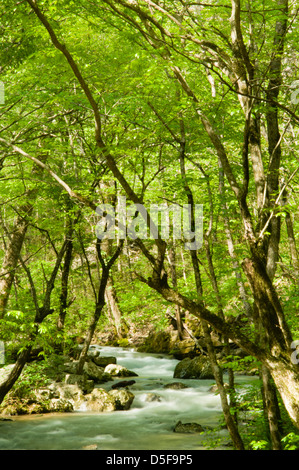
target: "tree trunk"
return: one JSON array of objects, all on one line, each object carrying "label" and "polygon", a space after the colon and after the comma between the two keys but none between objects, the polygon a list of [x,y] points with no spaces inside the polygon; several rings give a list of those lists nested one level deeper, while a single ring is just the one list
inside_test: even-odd
[{"label": "tree trunk", "polygon": [[64,263],[61,276],[61,292],[59,302],[59,314],[57,322],[57,327],[58,331],[63,331],[64,327],[66,312],[67,314],[68,300],[68,283],[71,264],[72,260],[73,244],[73,233],[74,229],[71,220],[68,220],[66,234],[66,249],[65,254]]},{"label": "tree trunk", "polygon": [[[222,165],[220,159],[218,159],[219,173],[219,190],[222,197],[222,206],[224,225],[227,243],[228,251],[231,259],[234,272],[239,292],[240,297],[243,303],[244,311],[249,318],[252,318],[253,312],[252,307],[248,301],[248,298],[242,278],[242,271],[236,256],[235,251],[233,239],[231,231],[228,211],[226,202],[224,198],[225,197],[224,190],[224,177]],[[257,189],[258,194],[260,194],[260,178],[258,178]]]},{"label": "tree trunk", "polygon": [[[176,263],[176,256],[175,247],[171,246],[169,249],[168,261],[170,266],[172,282],[174,289],[177,289],[177,284]],[[175,306],[176,318],[176,323],[178,334],[179,340],[182,340],[184,335],[183,334],[184,329],[182,320],[181,315],[181,311],[180,307],[177,305]]]},{"label": "tree trunk", "polygon": [[13,231],[9,238],[7,245],[0,275],[0,319],[4,317],[16,269],[23,244],[28,227],[28,217],[32,213],[33,205],[28,205],[22,209],[26,214],[23,216],[18,216],[15,223]]},{"label": "tree trunk", "polygon": [[20,353],[15,364],[8,377],[0,386],[0,404],[1,404],[6,395],[11,389],[21,374],[23,369],[29,358],[32,347],[31,343]]},{"label": "tree trunk", "polygon": [[109,275],[106,288],[105,295],[107,306],[111,314],[111,318],[113,322],[115,328],[116,334],[119,339],[126,337],[127,328],[124,321],[122,317],[122,313],[119,307],[118,302],[117,294],[115,289],[112,275]]},{"label": "tree trunk", "polygon": [[123,241],[119,244],[115,252],[106,265],[104,261],[101,252],[101,244],[99,240],[97,240],[97,245],[96,245],[98,257],[102,267],[102,271],[100,283],[97,296],[94,314],[87,332],[79,358],[77,368],[77,373],[82,375],[85,361],[86,361],[88,350],[92,340],[97,324],[102,312],[103,308],[105,305],[105,292],[109,278],[109,274],[110,270],[120,254],[123,246]]},{"label": "tree trunk", "polygon": [[299,376],[298,365],[293,365],[289,363],[288,358],[281,358],[278,360],[274,360],[272,356],[268,356],[265,361],[265,365],[269,370],[283,401],[285,407],[289,415],[295,426],[299,429]]},{"label": "tree trunk", "polygon": [[279,426],[280,420],[280,415],[276,393],[276,390],[272,383],[272,378],[268,369],[265,365],[262,365],[260,373],[263,385],[262,390],[265,416],[268,422],[269,427],[269,431],[272,444],[272,450],[282,450],[281,438]]},{"label": "tree trunk", "polygon": [[77,374],[83,374],[84,365],[86,361],[87,355],[95,330],[103,308],[105,304],[104,299],[104,293],[105,287],[102,282],[102,287],[100,288],[99,295],[101,295],[101,300],[96,304],[95,311],[88,329],[85,338],[81,352],[79,358],[77,366]]}]

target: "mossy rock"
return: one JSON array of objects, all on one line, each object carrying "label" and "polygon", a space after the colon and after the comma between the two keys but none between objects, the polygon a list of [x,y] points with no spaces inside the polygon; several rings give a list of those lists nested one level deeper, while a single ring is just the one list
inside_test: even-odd
[{"label": "mossy rock", "polygon": [[186,358],[179,362],[176,367],[174,371],[174,378],[191,379],[214,379],[214,377],[210,363],[206,356],[199,356],[192,359],[190,358]]}]

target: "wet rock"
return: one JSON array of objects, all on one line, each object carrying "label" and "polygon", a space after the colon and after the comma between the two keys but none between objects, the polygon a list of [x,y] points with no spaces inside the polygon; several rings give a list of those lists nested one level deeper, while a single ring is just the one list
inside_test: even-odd
[{"label": "wet rock", "polygon": [[177,433],[200,433],[204,431],[204,429],[200,424],[196,423],[185,423],[183,424],[180,420],[175,426],[173,431]]},{"label": "wet rock", "polygon": [[84,409],[88,411],[103,412],[110,412],[115,411],[116,407],[114,398],[111,396],[109,394],[105,389],[95,388],[89,395],[85,395],[84,399],[80,405],[84,405]]},{"label": "wet rock", "polygon": [[113,364],[109,364],[109,365],[105,367],[104,371],[107,375],[108,374],[113,377],[124,377],[137,376],[139,375],[134,372],[129,370],[125,367],[120,365]]},{"label": "wet rock", "polygon": [[165,384],[163,388],[167,389],[171,389],[178,390],[188,388],[188,386],[180,382],[172,382],[174,383]]},{"label": "wet rock", "polygon": [[174,371],[174,378],[193,379],[214,379],[214,376],[212,372],[211,366],[207,357],[205,356],[199,356],[192,359],[190,358],[186,358],[179,362],[176,367]]},{"label": "wet rock", "polygon": [[148,402],[161,402],[162,399],[161,396],[155,393],[148,393],[146,396],[146,397],[145,401]]},{"label": "wet rock", "polygon": [[114,399],[115,403],[115,410],[126,410],[130,409],[131,406],[135,397],[133,393],[127,390],[121,389],[118,390],[113,390],[109,391],[109,395]]},{"label": "wet rock", "polygon": [[92,394],[85,395],[84,399],[82,403],[87,411],[106,412],[110,412],[120,410],[128,410],[130,407],[135,397],[133,393],[127,390],[112,390],[108,392],[103,389],[97,388],[92,391]]},{"label": "wet rock", "polygon": [[114,389],[123,388],[129,386],[130,386],[136,383],[136,381],[135,380],[132,380],[128,381],[122,381],[115,384],[113,384],[111,388]]}]

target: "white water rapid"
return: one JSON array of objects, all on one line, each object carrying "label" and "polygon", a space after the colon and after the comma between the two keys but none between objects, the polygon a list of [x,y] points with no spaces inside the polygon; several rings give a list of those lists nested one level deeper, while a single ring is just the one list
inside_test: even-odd
[{"label": "white water rapid", "polygon": [[[80,411],[70,413],[35,416],[25,416],[13,417],[13,421],[0,422],[0,450],[8,449],[53,450],[74,450],[93,445],[101,450],[193,450],[202,449],[204,444],[207,440],[207,434],[184,434],[172,432],[177,421],[184,423],[196,422],[205,427],[216,427],[222,411],[219,396],[209,391],[214,380],[186,380],[173,378],[174,369],[178,361],[162,355],[140,353],[127,349],[108,347],[99,347],[101,356],[117,356],[117,363],[137,373],[139,377],[132,377],[137,382],[129,388],[136,396],[129,411],[117,411],[109,413],[103,413]],[[163,388],[165,384],[180,381],[189,387],[177,390]],[[160,401],[147,402],[147,393],[154,393],[160,396]],[[213,438],[227,437],[226,431],[219,431]],[[111,389],[112,382],[108,382],[97,387]]]}]

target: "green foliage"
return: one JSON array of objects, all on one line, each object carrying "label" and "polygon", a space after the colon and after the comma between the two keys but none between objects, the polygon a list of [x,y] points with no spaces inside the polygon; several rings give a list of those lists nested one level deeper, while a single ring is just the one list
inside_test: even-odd
[{"label": "green foliage", "polygon": [[293,432],[288,434],[282,439],[282,443],[284,444],[284,450],[298,450],[299,448],[299,435]]},{"label": "green foliage", "polygon": [[226,358],[222,364],[223,367],[231,369],[235,371],[245,371],[251,369],[256,369],[259,365],[259,363],[254,356],[249,356],[241,357],[237,355],[228,355],[224,357]]},{"label": "green foliage", "polygon": [[14,386],[10,394],[11,397],[24,398],[29,398],[33,391],[35,389],[46,386],[50,383],[50,379],[45,372],[45,366],[44,362],[35,361],[31,363],[27,364],[23,371],[21,376],[18,381]]},{"label": "green foliage", "polygon": [[[220,66],[232,62],[230,8],[226,5],[191,5],[182,10],[182,2],[166,0],[163,5],[168,14],[154,9],[147,12],[156,20],[151,22],[139,17],[137,6],[146,9],[146,2],[121,2],[110,10],[109,3],[41,0],[39,4],[61,42],[65,44],[79,68],[99,108],[102,137],[120,172],[146,207],[153,203],[186,204],[190,195],[186,188],[188,183],[195,203],[204,204],[204,233],[211,229],[208,240],[215,276],[213,280],[204,245],[197,253],[200,269],[204,305],[213,313],[224,315],[225,320],[233,321],[241,316],[238,326],[250,339],[255,338],[255,326],[245,317],[238,283],[242,282],[252,305],[252,294],[242,272],[237,279],[236,270],[249,255],[248,234],[244,233],[239,204],[225,176],[221,192],[219,188],[220,168],[216,149],[198,117],[199,113],[208,117],[226,152],[234,178],[243,187],[243,154],[247,141],[244,112],[235,89],[235,79],[229,84],[232,73]],[[0,174],[0,204],[3,233],[0,249],[0,261],[4,259],[17,216],[28,217],[28,227],[21,254],[34,282],[38,304],[42,306],[59,249],[68,235],[66,229],[70,219],[74,224],[73,256],[68,282],[68,296],[64,331],[57,331],[57,319],[61,304],[63,262],[60,267],[51,296],[51,307],[55,311],[38,326],[38,343],[48,355],[58,346],[71,347],[74,336],[84,336],[93,314],[102,271],[95,253],[95,226],[97,219],[93,211],[69,196],[47,170],[43,171],[25,156],[24,151],[41,160],[73,190],[97,204],[124,194],[120,183],[108,171],[103,151],[95,141],[94,117],[89,101],[63,54],[54,47],[47,31],[26,2],[13,3],[3,0],[0,6],[0,78],[5,84],[5,104],[1,106],[1,137],[23,149],[22,155],[1,143]],[[252,0],[250,13],[243,4],[241,27],[250,62],[255,68],[254,82],[259,91],[258,99],[252,101],[252,115],[261,125],[261,157],[264,164],[265,180],[269,180],[268,167],[274,155],[269,154],[267,130],[269,109],[266,90],[269,82],[276,21],[283,19],[284,14],[267,0],[263,3]],[[133,331],[151,327],[162,330],[169,324],[165,314],[169,303],[145,284],[136,279],[135,272],[148,279],[153,267],[137,247],[128,245],[113,274],[120,310]],[[298,175],[287,184],[288,204],[281,198],[275,209],[282,222],[277,272],[274,284],[286,313],[286,319],[295,338],[299,335],[298,309],[299,303],[298,280],[290,250],[286,219],[291,214],[296,239],[298,243]],[[290,12],[290,27],[286,38],[281,84],[279,121],[282,155],[279,171],[280,182],[284,184],[297,167],[298,141],[296,110],[290,115],[290,85],[296,77],[295,54],[298,50],[298,17]],[[34,322],[36,312],[29,280],[18,257],[8,308],[0,324],[0,336],[12,349],[23,350],[36,326]],[[175,243],[178,291],[189,300],[199,301],[191,257],[180,240]],[[255,411],[254,420],[259,431],[257,436],[251,436],[252,448],[261,449],[268,445],[265,438],[260,399],[256,400],[253,392],[248,390],[238,401],[245,412]],[[260,211],[257,204],[252,158],[249,167],[250,178],[246,202],[255,227],[260,230]],[[255,357],[227,356],[222,366],[236,372],[259,367]],[[227,240],[227,219],[233,243],[235,258],[230,257]],[[110,320],[106,312],[100,319],[97,332],[108,328]],[[145,248],[155,256],[154,240],[145,240]],[[296,438],[289,433],[285,441],[285,447],[295,445]],[[174,77],[179,69],[185,81],[182,87]],[[171,285],[170,265],[166,255],[165,267]],[[185,179],[180,158],[184,143]],[[211,77],[215,83],[215,95],[211,93]],[[33,206],[30,216],[26,215],[29,202]],[[268,216],[272,212],[267,207],[262,213]],[[102,257],[107,261],[109,254],[104,252]],[[31,369],[32,378],[39,372]],[[169,33],[161,35],[163,27]],[[270,236],[270,225],[265,234]]]},{"label": "green foliage", "polygon": [[264,440],[260,440],[258,441],[252,441],[250,444],[252,450],[270,450],[271,448],[270,443],[268,441]]}]

